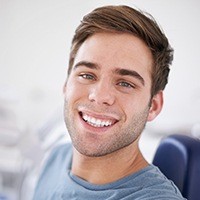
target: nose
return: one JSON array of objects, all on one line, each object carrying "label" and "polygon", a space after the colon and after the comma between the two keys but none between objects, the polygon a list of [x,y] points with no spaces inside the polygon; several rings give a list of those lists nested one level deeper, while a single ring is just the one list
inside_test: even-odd
[{"label": "nose", "polygon": [[89,100],[92,102],[94,102],[100,105],[108,105],[110,106],[114,104],[115,100],[115,94],[113,86],[109,83],[103,80],[102,81],[94,84],[91,88],[89,95]]}]

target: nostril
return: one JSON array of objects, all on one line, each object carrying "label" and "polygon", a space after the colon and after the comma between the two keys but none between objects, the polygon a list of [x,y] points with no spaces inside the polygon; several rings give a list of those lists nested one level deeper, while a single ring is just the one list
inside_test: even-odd
[{"label": "nostril", "polygon": [[92,102],[96,102],[97,104],[112,105],[114,103],[115,99],[114,93],[113,95],[112,92],[106,91],[108,89],[104,88],[106,89],[96,89],[92,91],[89,95],[89,100]]}]

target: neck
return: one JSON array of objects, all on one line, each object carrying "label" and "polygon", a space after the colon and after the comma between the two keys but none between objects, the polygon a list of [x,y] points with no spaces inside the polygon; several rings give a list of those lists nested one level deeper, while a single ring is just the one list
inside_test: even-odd
[{"label": "neck", "polygon": [[72,168],[72,173],[77,176],[91,183],[96,184],[105,184],[113,182],[131,174],[132,174],[142,169],[148,165],[147,161],[144,159],[139,149],[138,145],[138,141],[136,141],[136,142],[118,151],[108,155],[100,157],[90,157],[80,154],[75,148],[73,153]]}]

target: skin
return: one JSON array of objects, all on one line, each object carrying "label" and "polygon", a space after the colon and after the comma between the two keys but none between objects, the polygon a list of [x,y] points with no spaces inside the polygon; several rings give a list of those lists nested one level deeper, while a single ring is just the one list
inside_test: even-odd
[{"label": "skin", "polygon": [[[73,67],[71,72],[64,87],[65,101],[65,121],[74,147],[72,165],[72,173],[93,184],[106,184],[117,180],[144,168],[148,165],[147,161],[143,158],[138,146],[139,138],[144,128],[147,121],[151,121],[160,113],[163,103],[163,94],[161,90],[151,99],[151,73],[153,64],[153,60],[151,52],[143,41],[132,35],[125,33],[121,34],[115,33],[97,33],[86,40],[79,49],[75,58]],[[94,127],[94,122],[90,122],[91,117],[97,120]],[[105,124],[109,125],[102,127],[96,127]],[[88,123],[87,121],[88,117],[90,118]]]}]

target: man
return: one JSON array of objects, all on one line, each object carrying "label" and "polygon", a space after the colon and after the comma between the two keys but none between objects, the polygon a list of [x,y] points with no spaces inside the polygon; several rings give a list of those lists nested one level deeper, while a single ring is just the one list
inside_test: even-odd
[{"label": "man", "polygon": [[183,199],[175,185],[170,181],[154,166],[148,163],[142,155],[138,146],[139,139],[147,121],[153,120],[160,112],[163,105],[163,91],[167,82],[169,70],[173,55],[173,51],[166,37],[153,19],[145,14],[127,6],[107,6],[96,9],[84,17],[76,31],[72,42],[67,79],[64,87],[65,101],[64,113],[66,125],[72,141],[72,145],[68,144],[56,148],[52,153],[42,173],[36,188],[34,199],[38,200],[43,199],[79,199],[84,200],[93,199],[97,200],[114,199],[140,199],[144,200],[167,199]]}]

